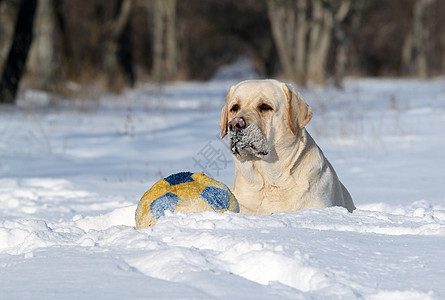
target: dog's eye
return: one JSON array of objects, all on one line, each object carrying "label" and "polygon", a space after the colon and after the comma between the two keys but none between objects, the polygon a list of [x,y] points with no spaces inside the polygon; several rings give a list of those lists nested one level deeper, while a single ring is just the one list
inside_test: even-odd
[{"label": "dog's eye", "polygon": [[239,105],[236,104],[232,106],[230,110],[230,112],[237,112],[239,109]]},{"label": "dog's eye", "polygon": [[273,109],[270,105],[263,103],[264,104],[260,104],[258,108],[260,112],[264,112],[273,110]]}]

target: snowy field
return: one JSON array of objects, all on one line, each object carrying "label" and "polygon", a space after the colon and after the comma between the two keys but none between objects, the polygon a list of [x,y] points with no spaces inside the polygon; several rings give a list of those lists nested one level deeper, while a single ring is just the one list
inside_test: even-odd
[{"label": "snowy field", "polygon": [[315,114],[307,128],[336,170],[341,180],[350,191],[358,209],[352,215],[342,208],[279,213],[266,216],[249,216],[231,213],[170,214],[161,218],[155,227],[134,231],[134,215],[139,198],[158,179],[180,171],[202,171],[230,186],[234,175],[234,165],[225,140],[220,141],[218,121],[227,91],[234,82],[178,83],[162,86],[141,86],[120,96],[106,96],[94,101],[55,99],[43,93],[28,90],[21,93],[17,108],[0,106],[0,299],[347,299],[445,299],[445,77],[426,81],[407,79],[347,79],[344,91],[314,87],[300,90]]}]

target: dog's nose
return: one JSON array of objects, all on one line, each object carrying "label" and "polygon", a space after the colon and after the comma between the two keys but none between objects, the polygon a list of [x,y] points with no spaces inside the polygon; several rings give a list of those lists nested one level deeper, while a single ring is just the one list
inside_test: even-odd
[{"label": "dog's nose", "polygon": [[228,123],[229,129],[232,131],[237,131],[246,127],[246,123],[244,119],[245,118],[239,117],[235,117],[237,118],[232,118]]}]

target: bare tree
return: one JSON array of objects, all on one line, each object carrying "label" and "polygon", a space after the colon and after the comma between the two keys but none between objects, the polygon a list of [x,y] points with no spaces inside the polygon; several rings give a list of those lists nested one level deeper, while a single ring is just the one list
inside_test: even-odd
[{"label": "bare tree", "polygon": [[0,103],[14,103],[21,78],[23,74],[30,46],[31,46],[32,38],[33,23],[37,5],[37,0],[21,0],[20,7],[14,31],[13,41],[11,45],[7,59],[5,63],[0,84]]},{"label": "bare tree", "polygon": [[287,77],[297,83],[304,84],[306,80],[306,68],[305,64],[306,54],[306,35],[308,31],[308,23],[306,19],[307,1],[303,0],[292,1],[286,0],[267,0],[268,9],[268,13],[271,25],[272,32],[282,65],[285,73]]},{"label": "bare tree", "polygon": [[[347,61],[348,59],[349,46],[351,41],[355,37],[359,30],[361,21],[362,12],[364,8],[365,2],[364,0],[346,0],[342,2],[342,6],[338,10],[336,16],[334,19],[334,32],[337,43],[334,76],[334,85],[339,88],[341,88],[343,79],[345,75]],[[343,22],[346,18],[348,14],[350,21],[347,25]]]},{"label": "bare tree", "polygon": [[72,44],[73,42],[70,38],[68,32],[66,21],[66,19],[62,11],[63,0],[53,0],[53,8],[54,16],[56,27],[57,32],[60,37],[61,42],[60,55],[64,58],[64,62],[63,66],[64,68],[64,72],[62,72],[65,77],[70,78],[74,76],[75,70],[75,66],[73,56]]},{"label": "bare tree", "polygon": [[[325,82],[326,74],[326,65],[334,34],[335,29],[341,30],[340,25],[348,15],[352,6],[352,0],[337,0],[333,1],[325,0],[313,0],[309,2],[306,0],[267,0],[268,12],[274,39],[283,68],[288,78],[300,84],[305,84],[307,80],[322,84]],[[343,53],[348,43],[345,32],[339,32],[342,33]],[[345,59],[344,54],[340,59]]]},{"label": "bare tree", "polygon": [[406,38],[402,51],[403,69],[409,73],[415,72],[418,77],[426,78],[429,74],[430,70],[427,58],[431,49],[431,37],[430,26],[427,15],[428,9],[433,2],[432,0],[416,0],[413,7],[413,17],[410,31]]},{"label": "bare tree", "polygon": [[442,33],[440,38],[441,48],[444,49],[444,51],[442,53],[442,58],[441,67],[442,73],[445,73],[445,34],[445,30],[440,33]]},{"label": "bare tree", "polygon": [[134,77],[131,65],[131,61],[129,62],[130,66],[126,66],[120,58],[121,43],[120,42],[125,30],[129,23],[129,18],[133,4],[133,0],[119,0],[116,10],[115,16],[111,24],[111,34],[106,45],[105,52],[104,67],[107,77],[107,84],[110,89],[115,92],[119,92],[124,86],[126,82],[132,86],[134,83]]},{"label": "bare tree", "polygon": [[39,0],[36,14],[36,18],[34,28],[34,36],[29,55],[29,58],[27,64],[27,73],[31,75],[33,80],[33,85],[40,89],[53,90],[55,82],[55,47],[54,42],[55,28],[54,7],[53,0]]},{"label": "bare tree", "polygon": [[325,80],[326,64],[327,57],[332,38],[332,31],[334,24],[334,20],[333,11],[330,3],[323,0],[314,0],[312,3],[312,19],[310,23],[308,59],[308,68],[307,66],[308,79],[315,83],[324,84]]},{"label": "bare tree", "polygon": [[5,63],[13,40],[14,28],[17,16],[20,6],[21,0],[14,0],[2,1],[0,0],[0,54],[0,70],[3,70],[4,63]]},{"label": "bare tree", "polygon": [[178,69],[177,50],[176,23],[176,7],[177,5],[176,0],[152,0],[153,5],[152,9],[153,17],[153,70],[152,75],[154,80],[161,82],[172,78],[176,73]]}]

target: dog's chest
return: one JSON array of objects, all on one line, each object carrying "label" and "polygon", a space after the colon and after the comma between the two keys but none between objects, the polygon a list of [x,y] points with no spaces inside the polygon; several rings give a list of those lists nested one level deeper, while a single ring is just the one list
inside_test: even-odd
[{"label": "dog's chest", "polygon": [[[249,214],[269,214],[281,211],[285,211],[290,209],[291,203],[295,202],[295,192],[293,189],[289,189],[289,185],[286,187],[268,183],[264,183],[260,189],[255,189],[251,187],[242,185],[242,188],[236,191],[235,194],[241,204],[241,208],[241,212]],[[242,208],[244,205],[245,211]]]},{"label": "dog's chest", "polygon": [[289,203],[294,197],[292,189],[288,189],[289,185],[281,186],[266,183],[260,191],[258,191],[258,195],[261,199],[261,206],[267,210],[277,211],[281,211],[285,210],[289,207]]},{"label": "dog's chest", "polygon": [[269,214],[281,211],[291,210],[297,199],[301,196],[297,191],[301,189],[290,174],[290,171],[281,166],[273,168],[268,164],[258,162],[250,165],[246,164],[239,168],[234,182],[233,191],[238,200],[241,205],[241,212],[249,214]]}]

